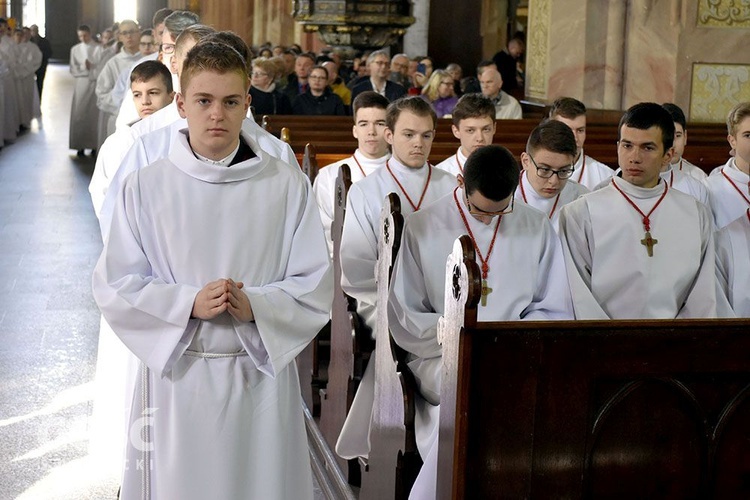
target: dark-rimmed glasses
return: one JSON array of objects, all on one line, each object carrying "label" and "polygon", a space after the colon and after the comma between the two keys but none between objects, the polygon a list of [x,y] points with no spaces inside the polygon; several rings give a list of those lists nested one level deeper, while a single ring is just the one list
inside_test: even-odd
[{"label": "dark-rimmed glasses", "polygon": [[484,211],[476,207],[471,203],[469,199],[468,194],[465,193],[466,202],[469,212],[472,216],[476,216],[493,217],[511,214],[513,212],[514,206],[515,197],[513,196],[510,197],[510,201],[508,205],[505,209],[499,211],[491,212]]},{"label": "dark-rimmed glasses", "polygon": [[568,167],[564,167],[556,170],[548,167],[539,167],[535,161],[531,154],[527,153],[527,154],[536,168],[536,172],[538,176],[545,179],[550,178],[554,175],[557,175],[559,179],[563,180],[568,179],[572,176],[574,172],[574,168],[572,164]]}]

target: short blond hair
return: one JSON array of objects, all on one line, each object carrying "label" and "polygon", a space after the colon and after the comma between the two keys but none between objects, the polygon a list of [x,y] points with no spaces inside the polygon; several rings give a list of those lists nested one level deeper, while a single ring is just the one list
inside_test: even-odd
[{"label": "short blond hair", "polygon": [[750,102],[743,102],[734,106],[727,116],[727,124],[728,134],[734,136],[737,131],[737,126],[746,118],[750,116]]},{"label": "short blond hair", "polygon": [[180,79],[180,83],[183,93],[187,90],[190,80],[194,76],[200,73],[208,71],[215,72],[220,74],[235,73],[242,77],[247,83],[248,79],[247,67],[245,59],[241,56],[237,50],[227,45],[214,42],[205,42],[195,46],[188,52]]}]

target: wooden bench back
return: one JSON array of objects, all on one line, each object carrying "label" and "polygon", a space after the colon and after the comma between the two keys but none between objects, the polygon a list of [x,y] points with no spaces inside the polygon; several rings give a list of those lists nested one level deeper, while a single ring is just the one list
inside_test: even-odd
[{"label": "wooden bench back", "polygon": [[[441,321],[440,339],[443,347],[443,373],[439,446],[438,499],[499,498],[750,498],[750,460],[750,365],[746,360],[750,347],[750,320],[585,321],[476,323],[476,311],[480,282],[463,277],[475,263],[455,266],[446,281],[446,315]],[[472,252],[463,252],[455,261],[473,261]]]}]

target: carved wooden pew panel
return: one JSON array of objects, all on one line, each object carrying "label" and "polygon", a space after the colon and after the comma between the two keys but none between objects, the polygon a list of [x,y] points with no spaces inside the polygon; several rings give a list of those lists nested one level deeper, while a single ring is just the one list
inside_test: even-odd
[{"label": "carved wooden pew panel", "polygon": [[454,259],[457,278],[448,278],[445,302],[456,296],[439,327],[443,349],[443,376],[439,449],[438,498],[750,498],[750,362],[750,320],[588,321],[477,323],[475,314],[479,283],[466,277],[474,264],[469,254]]},{"label": "carved wooden pew panel", "polygon": [[400,200],[394,192],[386,198],[380,220],[379,256],[376,271],[376,280],[378,285],[377,338],[375,345],[375,399],[372,418],[371,450],[362,479],[361,499],[406,499],[421,465],[414,434],[414,401],[416,386],[413,376],[405,363],[405,352],[398,348],[390,335],[388,323],[387,305],[391,272],[400,246],[403,218],[400,212]]},{"label": "carved wooden pew panel", "polygon": [[[328,378],[326,388],[321,390],[321,416],[320,423],[321,431],[330,447],[334,449],[338,438],[373,348],[369,331],[365,332],[356,311],[356,302],[341,289],[340,248],[345,216],[348,190],[352,183],[349,165],[344,164],[340,168],[336,183],[335,193],[334,218],[331,229],[333,245],[334,295],[332,310],[330,360],[328,367]],[[351,482],[359,483],[359,468],[356,462],[348,464],[346,460],[337,457],[341,469]]]}]

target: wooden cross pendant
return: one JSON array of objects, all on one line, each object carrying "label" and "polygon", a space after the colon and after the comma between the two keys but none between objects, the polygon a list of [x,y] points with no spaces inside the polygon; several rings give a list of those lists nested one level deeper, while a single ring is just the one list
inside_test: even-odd
[{"label": "wooden cross pendant", "polygon": [[640,241],[642,245],[647,246],[647,252],[649,257],[653,257],[653,249],[654,245],[658,243],[659,240],[653,239],[649,231],[645,232],[645,238]]},{"label": "wooden cross pendant", "polygon": [[487,303],[487,295],[488,295],[493,292],[493,289],[488,287],[487,282],[486,280],[482,280],[481,297],[481,305],[486,307]]}]

